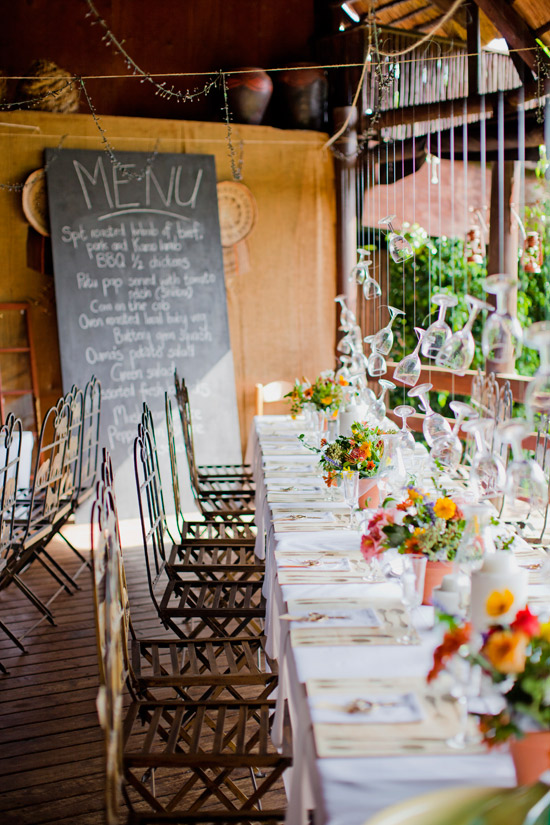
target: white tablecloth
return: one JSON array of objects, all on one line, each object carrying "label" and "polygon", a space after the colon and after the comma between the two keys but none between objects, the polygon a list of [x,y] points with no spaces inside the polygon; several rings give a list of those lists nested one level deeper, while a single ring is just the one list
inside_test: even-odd
[{"label": "white tablecloth", "polygon": [[288,417],[266,416],[254,421],[250,453],[257,486],[257,523],[261,537],[258,543],[259,555],[266,557],[266,575],[264,589],[267,601],[266,633],[268,640],[268,652],[279,659],[280,675],[276,715],[272,735],[275,745],[281,745],[284,704],[288,704],[293,740],[293,767],[287,781],[289,800],[287,825],[300,825],[307,822],[307,810],[314,810],[316,825],[361,825],[375,812],[402,799],[451,785],[476,785],[509,786],[516,783],[511,757],[505,752],[484,753],[479,755],[455,755],[320,759],[315,754],[311,719],[303,683],[314,678],[335,678],[410,676],[424,677],[430,668],[437,632],[429,629],[433,619],[433,608],[421,607],[421,646],[291,646],[288,622],[278,618],[288,611],[287,601],[305,597],[341,599],[343,608],[351,597],[400,597],[398,581],[372,585],[366,582],[280,585],[277,576],[277,559],[283,553],[320,550],[355,551],[359,545],[359,534],[350,530],[330,530],[319,532],[275,532],[266,495],[261,446],[263,432],[291,432],[293,425]]}]

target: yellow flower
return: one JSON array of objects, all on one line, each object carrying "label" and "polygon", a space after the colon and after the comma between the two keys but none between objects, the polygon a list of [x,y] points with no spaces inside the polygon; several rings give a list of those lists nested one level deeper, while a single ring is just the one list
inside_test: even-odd
[{"label": "yellow flower", "polygon": [[332,400],[332,396],[328,395],[330,396],[326,396],[323,398],[321,398],[321,402],[322,404],[327,406],[331,404],[333,399]]},{"label": "yellow flower", "polygon": [[525,634],[519,632],[501,631],[496,631],[490,635],[482,650],[482,652],[492,665],[500,672],[506,674],[513,674],[522,672],[525,668],[526,652],[529,639]]},{"label": "yellow flower", "polygon": [[503,615],[509,611],[514,602],[514,595],[508,588],[503,591],[494,591],[489,596],[486,603],[486,611],[489,616],[494,617],[498,617]]},{"label": "yellow flower", "polygon": [[434,506],[434,512],[437,517],[447,520],[452,518],[455,515],[457,507],[454,501],[447,497],[437,499],[437,500]]},{"label": "yellow flower", "polygon": [[413,488],[408,488],[408,495],[409,499],[413,502],[419,499],[423,499],[423,494],[417,491]]},{"label": "yellow flower", "polygon": [[414,530],[413,536],[414,535],[420,535],[425,533],[425,528],[417,527]]},{"label": "yellow flower", "polygon": [[542,638],[549,642],[550,642],[550,622],[547,622],[542,624],[538,635]]}]

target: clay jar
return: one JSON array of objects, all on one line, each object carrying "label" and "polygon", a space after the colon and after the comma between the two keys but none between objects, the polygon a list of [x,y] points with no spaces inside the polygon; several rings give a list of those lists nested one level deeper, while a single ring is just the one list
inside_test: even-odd
[{"label": "clay jar", "polygon": [[325,116],[328,94],[328,84],[325,73],[321,68],[300,68],[274,73],[275,91],[278,101],[278,108],[281,125],[287,128],[316,130],[321,132],[324,128]]},{"label": "clay jar", "polygon": [[234,71],[242,72],[234,75],[230,73],[227,79],[227,94],[230,113],[234,122],[255,125],[260,125],[272,95],[273,85],[271,78],[266,72],[258,68],[247,68]]}]

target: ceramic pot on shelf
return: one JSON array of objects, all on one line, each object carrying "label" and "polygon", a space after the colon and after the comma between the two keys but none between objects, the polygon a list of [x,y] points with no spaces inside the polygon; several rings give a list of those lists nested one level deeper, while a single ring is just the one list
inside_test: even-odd
[{"label": "ceramic pot on shelf", "polygon": [[258,68],[236,69],[237,74],[229,75],[227,81],[227,91],[229,110],[234,122],[253,125],[259,125],[263,118],[272,95],[273,85],[271,78],[266,72]]},{"label": "ceramic pot on shelf", "polygon": [[324,70],[317,68],[310,68],[306,66],[293,68],[274,74],[275,86],[275,94],[278,100],[278,109],[285,128],[306,129],[321,131],[325,128],[325,114],[327,106],[328,92],[328,83]]},{"label": "ceramic pot on shelf", "polygon": [[426,566],[426,571],[425,575],[423,599],[422,604],[427,605],[432,605],[432,593],[435,587],[440,587],[444,577],[452,572],[453,568],[453,562],[447,561],[428,560]]}]

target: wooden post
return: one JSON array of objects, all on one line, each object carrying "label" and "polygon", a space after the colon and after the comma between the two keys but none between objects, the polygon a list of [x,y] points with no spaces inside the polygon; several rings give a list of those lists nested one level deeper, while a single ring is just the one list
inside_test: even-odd
[{"label": "wooden post", "polygon": [[[503,166],[503,180],[499,181],[498,162],[492,164],[489,241],[488,254],[488,275],[502,273],[515,277],[518,273],[518,227],[511,210],[511,205],[513,201],[514,179],[519,179],[519,170],[515,176],[517,163],[513,161],[504,161]],[[487,372],[504,373],[513,373],[515,369],[514,362],[497,364],[487,359],[486,366]],[[514,316],[517,312],[517,288],[510,292],[508,311]],[[495,296],[487,295],[488,303],[495,303]],[[499,187],[500,189],[503,202],[499,200]]]},{"label": "wooden post", "polygon": [[337,283],[338,293],[345,294],[348,307],[355,313],[357,308],[357,285],[348,281],[349,273],[357,261],[357,214],[356,191],[357,110],[350,106],[334,108],[334,130],[337,131],[350,114],[350,120],[348,128],[335,144],[336,153],[335,158],[337,225]]}]

